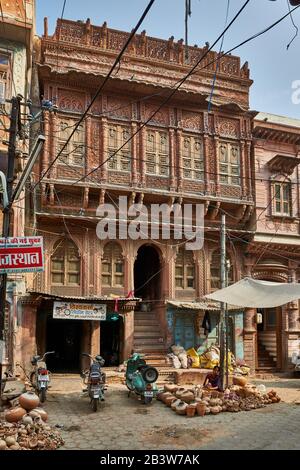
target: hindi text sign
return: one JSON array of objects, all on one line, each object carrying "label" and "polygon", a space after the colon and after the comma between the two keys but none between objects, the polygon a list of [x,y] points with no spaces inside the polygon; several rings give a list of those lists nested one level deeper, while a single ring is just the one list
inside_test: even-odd
[{"label": "hindi text sign", "polygon": [[44,270],[43,241],[43,237],[35,236],[28,237],[16,237],[0,238],[0,273],[31,272],[39,272]]},{"label": "hindi text sign", "polygon": [[54,302],[53,309],[53,318],[60,319],[69,319],[88,320],[92,320],[101,321],[106,320],[106,304],[88,304],[77,302]]}]

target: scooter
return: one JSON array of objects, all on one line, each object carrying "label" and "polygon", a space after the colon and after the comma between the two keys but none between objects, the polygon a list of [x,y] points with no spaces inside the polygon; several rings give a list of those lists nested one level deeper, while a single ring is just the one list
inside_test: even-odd
[{"label": "scooter", "polygon": [[100,401],[104,401],[104,396],[106,376],[101,370],[105,363],[104,359],[99,355],[94,358],[90,355],[86,353],[82,353],[83,356],[89,357],[91,361],[90,368],[84,371],[81,375],[83,379],[84,384],[87,385],[87,389],[84,391],[87,391],[91,401],[91,406],[93,411],[96,412]]},{"label": "scooter", "polygon": [[157,369],[153,367],[147,365],[145,360],[143,359],[144,355],[136,353],[133,353],[131,357],[128,359],[127,364],[125,375],[126,385],[129,391],[128,396],[133,392],[137,395],[141,397],[142,403],[146,404],[150,404],[156,395],[158,391],[157,385],[155,383],[157,380],[159,375]]},{"label": "scooter", "polygon": [[45,402],[46,398],[46,394],[50,383],[50,372],[47,368],[45,360],[46,356],[50,354],[55,354],[55,350],[50,352],[46,352],[42,357],[38,355],[32,357],[31,362],[32,366],[34,366],[34,370],[30,373],[30,381],[39,396],[41,402]]}]

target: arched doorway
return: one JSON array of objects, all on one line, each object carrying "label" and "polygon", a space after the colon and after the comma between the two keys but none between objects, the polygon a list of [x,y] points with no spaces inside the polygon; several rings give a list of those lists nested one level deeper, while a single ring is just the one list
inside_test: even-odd
[{"label": "arched doorway", "polygon": [[138,250],[136,260],[134,266],[134,286],[135,296],[147,301],[160,299],[161,293],[161,266],[159,254],[156,248],[151,245],[142,245]]}]

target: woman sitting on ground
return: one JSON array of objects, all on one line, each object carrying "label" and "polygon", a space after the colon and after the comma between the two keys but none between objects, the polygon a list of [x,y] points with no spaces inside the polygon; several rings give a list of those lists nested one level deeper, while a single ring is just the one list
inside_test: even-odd
[{"label": "woman sitting on ground", "polygon": [[209,389],[219,390],[220,386],[220,368],[219,366],[215,366],[213,369],[212,373],[208,373],[206,377],[204,382],[203,387]]}]

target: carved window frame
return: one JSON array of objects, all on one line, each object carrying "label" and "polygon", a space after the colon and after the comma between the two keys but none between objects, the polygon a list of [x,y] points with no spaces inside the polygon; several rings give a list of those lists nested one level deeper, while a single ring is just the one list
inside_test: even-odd
[{"label": "carved window frame", "polygon": [[146,129],[145,157],[146,155],[145,170],[146,174],[151,175],[155,175],[161,177],[169,178],[170,152],[169,134],[168,130],[159,130],[151,128]]},{"label": "carved window frame", "polygon": [[193,252],[185,250],[185,248],[181,247],[178,250],[175,263],[175,290],[195,290],[195,273],[196,271],[195,266],[195,262],[193,256]]},{"label": "carved window frame", "polygon": [[[127,173],[131,172],[131,161],[132,157],[131,148],[131,140],[127,144],[126,141],[131,137],[131,129],[129,125],[112,123],[108,123],[107,136],[107,146],[108,156],[115,155],[107,161],[107,166],[109,171],[118,171]],[[115,153],[122,145],[124,147],[115,154]]]},{"label": "carved window frame", "polygon": [[277,177],[276,179],[271,179],[271,189],[270,193],[271,199],[271,215],[279,217],[293,217],[292,196],[292,187],[290,179],[284,179],[284,182]]},{"label": "carved window frame", "polygon": [[[219,143],[218,152],[218,158],[219,178],[220,184],[227,185],[240,186],[241,183],[240,178],[240,169],[241,159],[239,141],[231,141],[220,139]],[[233,148],[236,152],[236,154],[233,153]]]},{"label": "carved window frame", "polygon": [[[73,241],[69,239],[59,240],[55,243],[54,247],[54,251],[51,257],[50,265],[51,277],[51,286],[71,286],[75,287],[81,285],[81,259],[79,253],[78,247]],[[60,276],[62,281],[60,282],[54,281],[54,276]],[[77,281],[71,282],[70,280],[73,276],[77,278]]]},{"label": "carved window frame", "polygon": [[[6,99],[9,99],[11,96],[11,86],[12,80],[11,75],[12,57],[12,53],[6,50],[0,49],[0,109],[5,109]],[[2,63],[1,56],[7,60],[7,63]]]},{"label": "carved window frame", "polygon": [[[85,123],[79,125],[74,134],[63,151],[59,158],[59,164],[81,168],[85,166],[86,148],[86,132]],[[59,121],[58,137],[57,142],[58,152],[60,152],[70,135],[77,121],[69,117],[65,116],[60,116]]]},{"label": "carved window frame", "polygon": [[187,133],[182,133],[182,161],[183,166],[182,170],[184,179],[187,179],[199,181],[204,181],[204,159],[203,140],[200,135],[194,135]]},{"label": "carved window frame", "polygon": [[104,246],[102,260],[101,272],[102,286],[105,287],[118,287],[116,288],[124,287],[124,258],[122,252],[122,247],[116,242],[111,241]]}]

